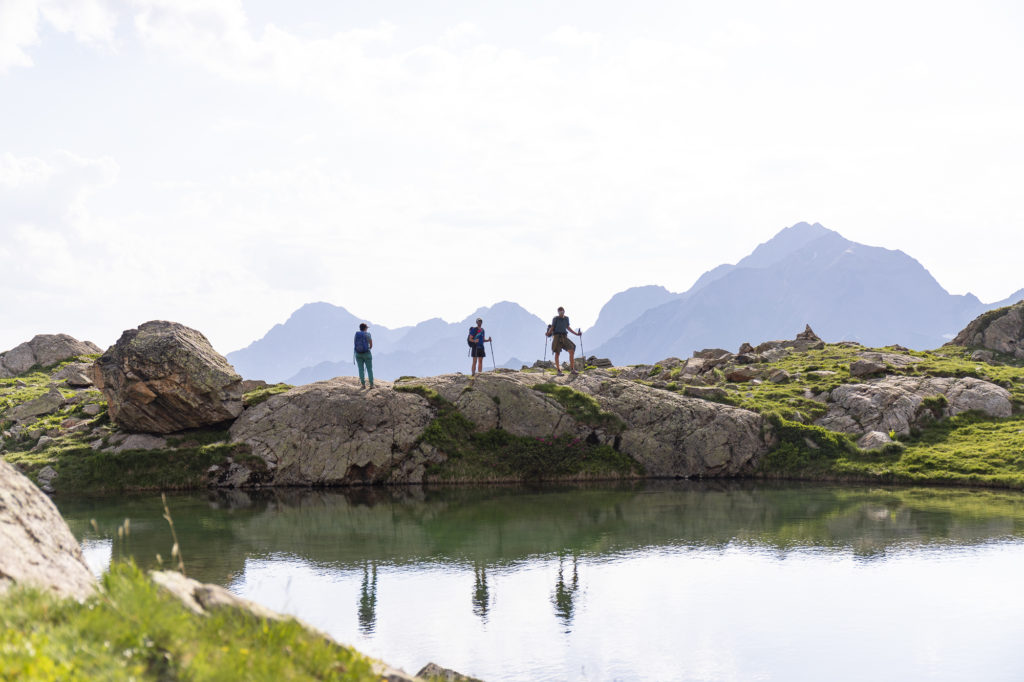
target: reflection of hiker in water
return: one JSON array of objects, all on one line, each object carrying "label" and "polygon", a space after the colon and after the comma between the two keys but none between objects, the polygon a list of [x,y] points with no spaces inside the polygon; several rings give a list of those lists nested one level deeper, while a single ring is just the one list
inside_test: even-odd
[{"label": "reflection of hiker in water", "polygon": [[579,581],[577,569],[577,558],[574,553],[572,560],[572,575],[568,585],[564,579],[563,570],[563,557],[559,557],[558,575],[555,588],[552,597],[552,602],[555,608],[556,615],[567,629],[571,626],[574,613],[574,600],[579,588]]},{"label": "reflection of hiker in water", "polygon": [[486,572],[486,565],[474,562],[474,588],[472,598],[474,614],[486,621],[489,605],[489,595]]},{"label": "reflection of hiker in water", "polygon": [[364,563],[358,611],[359,630],[366,635],[374,633],[376,614],[377,570],[375,562]]}]

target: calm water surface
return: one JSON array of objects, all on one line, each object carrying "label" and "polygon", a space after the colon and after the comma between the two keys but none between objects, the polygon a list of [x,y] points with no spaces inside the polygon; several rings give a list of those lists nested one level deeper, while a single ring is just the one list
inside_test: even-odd
[{"label": "calm water surface", "polygon": [[[461,488],[335,491],[218,492],[168,497],[189,575],[300,618],[371,655],[414,673],[429,660],[488,680],[1024,680],[1024,496],[1014,493],[949,489],[897,489],[678,482],[564,489]],[[114,559],[132,557],[144,567],[155,566],[158,553],[168,558],[172,542],[158,496],[92,500],[55,500],[99,573]],[[119,540],[116,528],[130,518],[130,535]]]}]

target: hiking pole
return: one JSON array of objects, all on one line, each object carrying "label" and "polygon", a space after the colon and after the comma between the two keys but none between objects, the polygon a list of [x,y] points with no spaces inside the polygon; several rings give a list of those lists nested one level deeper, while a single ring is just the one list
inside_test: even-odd
[{"label": "hiking pole", "polygon": [[584,371],[586,367],[586,357],[583,346],[583,339],[582,341],[583,330],[581,329],[579,330],[580,346],[580,350],[582,358],[582,364]]},{"label": "hiking pole", "polygon": [[491,350],[492,364],[492,370],[496,370],[495,360],[492,341],[488,341]]}]

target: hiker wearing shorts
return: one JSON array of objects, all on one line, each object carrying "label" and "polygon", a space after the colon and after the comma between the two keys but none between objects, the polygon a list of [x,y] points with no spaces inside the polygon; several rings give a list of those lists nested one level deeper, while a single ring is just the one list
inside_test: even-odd
[{"label": "hiker wearing shorts", "polygon": [[482,326],[482,319],[477,317],[476,326],[469,329],[469,335],[467,339],[471,346],[471,376],[483,372],[483,361],[485,354],[484,342],[491,342],[491,338],[485,338],[485,332]]},{"label": "hiker wearing shorts", "polygon": [[568,339],[569,333],[579,336],[580,333],[571,329],[569,318],[564,313],[564,308],[559,306],[557,316],[553,318],[545,335],[553,338],[552,348],[556,370],[558,375],[562,374],[559,358],[561,350],[567,350],[569,354],[569,364],[571,373],[576,374],[574,362],[575,343]]},{"label": "hiker wearing shorts", "polygon": [[359,378],[362,388],[366,389],[366,380],[365,375],[368,374],[370,388],[374,389],[374,384],[371,348],[372,350],[372,338],[370,334],[367,330],[369,326],[365,323],[360,323],[359,330],[355,333],[354,342],[354,356],[358,369]]}]

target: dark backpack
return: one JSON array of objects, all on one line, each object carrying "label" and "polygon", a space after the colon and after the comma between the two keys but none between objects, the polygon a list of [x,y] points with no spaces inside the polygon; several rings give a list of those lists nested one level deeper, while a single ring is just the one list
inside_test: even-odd
[{"label": "dark backpack", "polygon": [[467,343],[470,348],[474,348],[477,345],[475,341],[475,334],[478,329],[477,327],[471,327],[469,330],[469,334],[467,338]]},{"label": "dark backpack", "polygon": [[354,351],[357,353],[365,353],[370,351],[367,335],[364,331],[359,331],[355,333],[354,344]]}]

